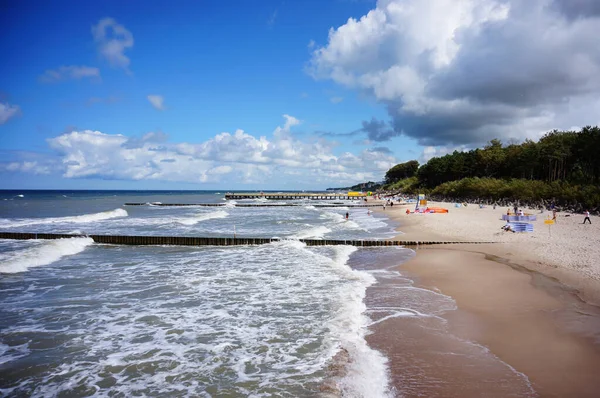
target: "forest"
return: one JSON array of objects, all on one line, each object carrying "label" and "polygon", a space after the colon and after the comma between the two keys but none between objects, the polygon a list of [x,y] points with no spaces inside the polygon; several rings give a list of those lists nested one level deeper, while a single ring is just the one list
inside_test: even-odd
[{"label": "forest", "polygon": [[505,145],[498,139],[491,140],[484,148],[462,152],[456,151],[445,156],[432,158],[422,166],[415,160],[393,166],[385,175],[385,189],[410,193],[422,192],[450,198],[498,200],[502,199],[528,201],[550,200],[563,205],[596,208],[600,207],[600,128],[587,126],[578,131],[552,131],[546,134],[538,141],[527,140],[521,143],[512,143]]}]

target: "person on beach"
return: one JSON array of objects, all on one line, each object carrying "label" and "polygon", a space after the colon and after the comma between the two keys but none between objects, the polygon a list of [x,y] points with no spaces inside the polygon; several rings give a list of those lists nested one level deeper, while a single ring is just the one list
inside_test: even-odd
[{"label": "person on beach", "polygon": [[510,223],[507,222],[503,227],[500,228],[504,231],[508,231],[507,232],[509,231],[514,233],[515,232],[512,228],[510,224]]},{"label": "person on beach", "polygon": [[557,212],[556,209],[554,209],[552,210],[553,216],[552,221],[553,219],[556,223],[557,216]]},{"label": "person on beach", "polygon": [[506,215],[507,213],[507,216],[510,216],[510,208],[508,208],[507,211]]},{"label": "person on beach", "polygon": [[585,216],[583,223],[584,225],[586,222],[587,220],[591,225],[591,221],[589,217],[590,215],[589,211],[585,210],[587,211],[584,212]]},{"label": "person on beach", "polygon": [[350,213],[346,212],[345,217],[346,221],[347,220],[349,219],[349,214]]},{"label": "person on beach", "polygon": [[406,214],[409,215],[410,214],[410,210],[408,209],[406,209]]}]

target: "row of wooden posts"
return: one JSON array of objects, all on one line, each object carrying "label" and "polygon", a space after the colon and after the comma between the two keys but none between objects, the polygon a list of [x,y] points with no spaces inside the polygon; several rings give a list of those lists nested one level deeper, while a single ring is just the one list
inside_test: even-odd
[{"label": "row of wooden posts", "polygon": [[[267,244],[286,240],[278,238],[253,238],[237,237],[233,238],[221,237],[192,237],[170,236],[132,236],[110,235],[89,235],[67,234],[39,233],[5,232],[0,232],[0,239],[28,240],[33,239],[58,239],[81,238],[87,237],[93,239],[95,243],[125,245],[164,245],[187,246],[222,246],[255,245]],[[470,242],[448,241],[411,241],[389,240],[340,240],[318,239],[296,239],[309,246],[346,245],[364,247],[405,246],[416,246],[423,245],[489,243],[493,242]]]}]

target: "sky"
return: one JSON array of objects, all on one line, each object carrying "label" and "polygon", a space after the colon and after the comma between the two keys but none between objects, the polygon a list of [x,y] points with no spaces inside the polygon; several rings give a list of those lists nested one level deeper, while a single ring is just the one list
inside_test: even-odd
[{"label": "sky", "polygon": [[382,180],[387,170],[398,163],[416,159],[422,163],[434,156],[483,146],[494,137],[508,143],[538,138],[552,129],[569,130],[600,123],[600,48],[596,34],[600,29],[600,3],[596,0],[293,0],[111,1],[0,1],[0,189],[165,189],[222,190],[247,189],[316,190]]}]

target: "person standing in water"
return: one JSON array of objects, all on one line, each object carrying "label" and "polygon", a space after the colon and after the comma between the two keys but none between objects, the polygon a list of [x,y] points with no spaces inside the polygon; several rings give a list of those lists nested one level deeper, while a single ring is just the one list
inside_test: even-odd
[{"label": "person standing in water", "polygon": [[345,215],[346,220],[350,219],[349,218],[349,214],[347,211]]}]

